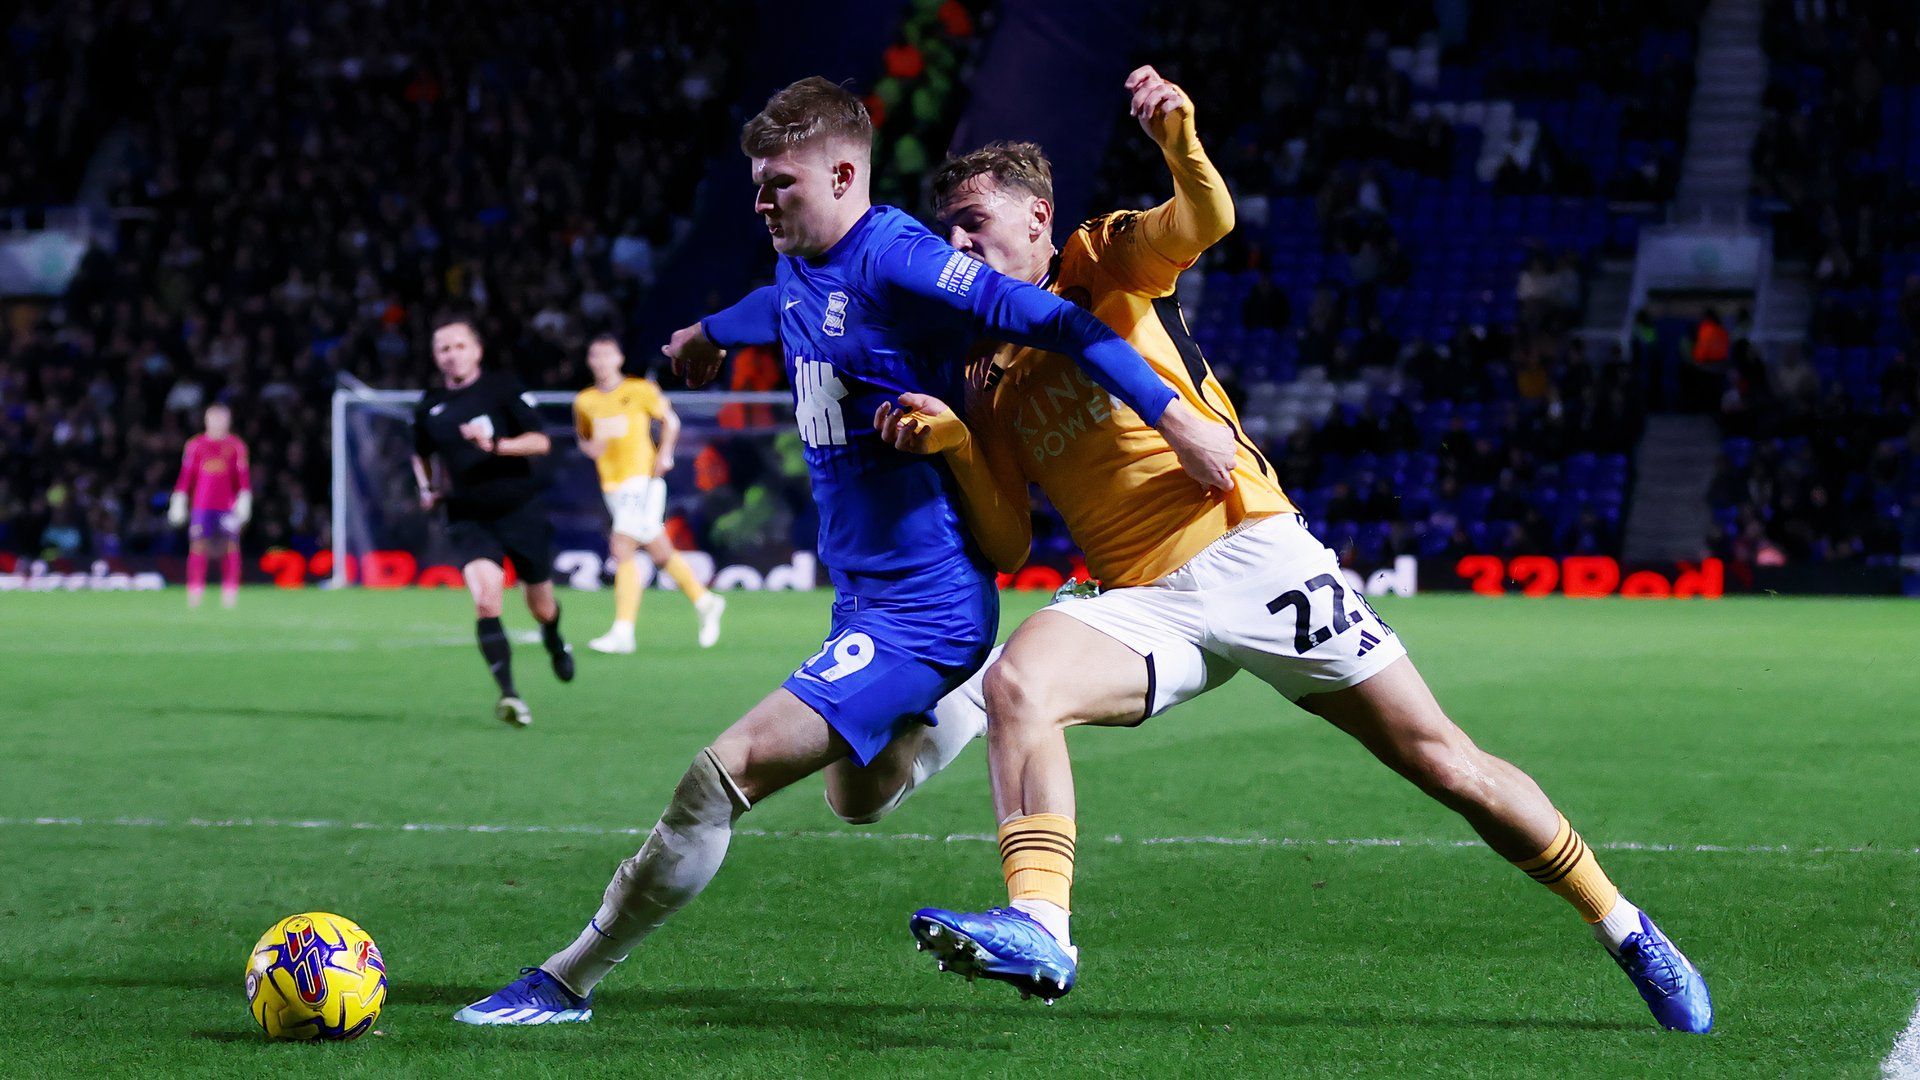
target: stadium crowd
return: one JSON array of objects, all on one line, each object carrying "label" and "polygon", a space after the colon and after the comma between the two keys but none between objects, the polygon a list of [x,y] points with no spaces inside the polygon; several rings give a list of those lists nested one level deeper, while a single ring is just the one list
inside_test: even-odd
[{"label": "stadium crowd", "polygon": [[[581,386],[580,347],[593,332],[622,330],[685,231],[705,161],[729,148],[746,27],[673,9],[638,24],[615,9],[563,0],[530,18],[512,4],[268,5],[236,23],[204,29],[162,0],[121,7],[34,5],[13,27],[0,99],[0,144],[38,170],[9,170],[4,204],[33,207],[73,191],[98,136],[75,101],[116,103],[126,151],[102,181],[122,215],[120,251],[88,258],[69,296],[43,319],[0,328],[0,550],[73,559],[177,550],[163,511],[181,446],[206,402],[229,401],[254,452],[257,501],[249,547],[320,547],[330,533],[325,403],[342,371],[380,388],[422,385],[425,320],[453,304],[478,310],[489,345],[538,387]],[[1616,552],[1649,385],[1641,350],[1591,352],[1572,334],[1596,258],[1629,247],[1646,213],[1621,202],[1670,197],[1692,84],[1693,29],[1702,5],[1606,0],[1541,9],[1409,2],[1368,12],[1288,12],[1203,0],[1154,8],[1138,50],[1204,101],[1203,130],[1241,205],[1241,225],[1181,286],[1193,328],[1294,494],[1356,561],[1465,552]],[[1920,550],[1898,519],[1915,494],[1910,351],[1920,316],[1919,200],[1914,174],[1913,16],[1886,23],[1884,5],[1776,3],[1769,8],[1770,118],[1755,149],[1758,203],[1814,261],[1822,289],[1808,354],[1768,369],[1736,340],[1720,405],[1729,455],[1713,490],[1717,551],[1804,560]],[[919,4],[876,66],[869,102],[882,130],[881,189],[910,206],[965,101],[965,74],[991,4]],[[763,441],[699,454],[676,536],[739,557],[804,536],[812,524],[790,445]],[[1149,144],[1120,130],[1113,138],[1098,205],[1146,206],[1164,196],[1165,175]],[[1496,97],[1537,127],[1488,154],[1485,121],[1462,103]],[[737,389],[777,389],[779,365],[757,356],[736,368]],[[1231,59],[1248,35],[1280,43],[1257,65]],[[1040,506],[1039,541],[1065,548],[1064,532]],[[1828,446],[1817,433],[1839,425],[1857,434]],[[1438,42],[1435,68],[1409,59]]]},{"label": "stadium crowd", "polygon": [[1920,15],[1911,4],[1873,0],[1818,2],[1774,0],[1767,8],[1764,41],[1770,64],[1765,121],[1753,149],[1755,211],[1773,224],[1777,251],[1807,261],[1815,294],[1807,346],[1780,346],[1770,366],[1736,341],[1719,404],[1725,451],[1710,496],[1716,520],[1713,548],[1722,554],[1764,562],[1885,562],[1920,553],[1920,396],[1913,357],[1920,346],[1920,86],[1912,74],[1920,64]]},{"label": "stadium crowd", "polygon": [[[1669,196],[1692,88],[1693,27],[1702,5],[1606,2],[1538,8],[1393,4],[1375,11],[1246,9],[1214,0],[1158,9],[1140,50],[1203,101],[1202,130],[1235,191],[1240,225],[1181,286],[1196,338],[1239,397],[1248,432],[1263,437],[1289,491],[1347,557],[1366,564],[1401,554],[1618,552],[1633,451],[1645,419],[1644,375],[1618,350],[1594,356],[1569,333],[1585,304],[1585,279],[1603,251],[1630,246],[1642,213],[1614,211],[1609,199]],[[1110,205],[1145,206],[1165,197],[1165,172],[1144,140],[1117,138],[1101,188]],[[1531,139],[1516,132],[1486,168],[1484,123],[1460,108],[1463,98],[1509,98],[1517,116],[1538,121]],[[1279,42],[1263,65],[1235,62],[1235,43],[1248,37]],[[1420,73],[1417,46],[1440,40],[1439,69]]]},{"label": "stadium crowd", "polygon": [[497,0],[474,4],[263,4],[236,22],[202,30],[185,13],[134,5],[43,13],[38,32],[56,40],[140,33],[169,59],[141,70],[146,107],[130,113],[129,152],[110,182],[123,222],[118,253],[89,257],[68,296],[40,322],[0,330],[0,438],[8,450],[0,486],[0,548],[71,558],[172,550],[180,544],[162,514],[184,438],[196,429],[202,404],[226,400],[254,454],[257,515],[250,546],[317,546],[328,533],[327,401],[339,371],[376,386],[418,387],[426,380],[426,323],[449,305],[479,310],[487,340],[535,385],[578,388],[581,346],[596,331],[619,331],[687,219],[705,160],[730,144],[744,10],[660,9],[642,20],[619,7],[561,0],[533,9]]}]

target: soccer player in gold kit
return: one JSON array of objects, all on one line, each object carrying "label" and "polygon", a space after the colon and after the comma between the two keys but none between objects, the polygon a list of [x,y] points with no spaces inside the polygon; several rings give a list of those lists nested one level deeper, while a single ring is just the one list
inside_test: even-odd
[{"label": "soccer player in gold kit", "polygon": [[[1132,725],[1200,694],[1243,668],[1352,736],[1389,766],[1467,820],[1490,847],[1573,905],[1668,1029],[1705,1032],[1713,1019],[1706,983],[1679,951],[1607,878],[1591,851],[1530,776],[1480,748],[1443,713],[1395,634],[1346,583],[1336,555],[1312,536],[1257,448],[1242,435],[1230,490],[1209,490],[1185,477],[1158,433],[1119,410],[1062,356],[1003,345],[966,406],[964,426],[938,399],[906,394],[874,418],[884,435],[902,449],[944,453],[961,484],[970,525],[1003,571],[1023,561],[1029,541],[1026,485],[1036,482],[1058,509],[1102,586],[1097,597],[1064,599],[1026,620],[983,672],[941,704],[945,758],[913,768],[906,789],[945,763],[984,710],[1008,907],[978,913],[924,908],[911,919],[914,934],[950,971],[996,978],[1050,1001],[1071,989],[1078,965],[1068,926],[1076,831],[1074,785],[1063,731],[1078,724]],[[1010,276],[1038,283],[1086,307],[1128,340],[1193,407],[1240,432],[1238,418],[1189,334],[1173,295],[1178,275],[1233,227],[1232,200],[1197,139],[1192,104],[1180,89],[1144,66],[1128,77],[1133,115],[1160,147],[1172,174],[1175,197],[1150,211],[1109,213],[1083,224],[1057,253],[1052,242],[1051,173],[1044,154],[1033,144],[996,144],[947,162],[934,177],[938,214],[952,244]],[[860,821],[899,804],[904,789]]]},{"label": "soccer player in gold kit", "polygon": [[[699,618],[698,642],[703,649],[717,643],[725,600],[705,589],[664,534],[665,475],[671,471],[681,422],[657,384],[650,380],[623,374],[624,355],[615,337],[603,334],[589,344],[587,359],[595,384],[576,395],[573,412],[581,450],[594,460],[612,519],[609,547],[616,562],[614,623],[608,633],[588,643],[597,652],[622,654],[635,652],[635,623],[644,590],[635,554],[642,549],[691,601]],[[652,425],[660,423],[660,436],[656,443]]]}]

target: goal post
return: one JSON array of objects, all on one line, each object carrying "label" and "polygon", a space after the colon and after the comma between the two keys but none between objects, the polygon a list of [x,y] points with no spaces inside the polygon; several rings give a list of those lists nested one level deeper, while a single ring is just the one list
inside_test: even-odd
[{"label": "goal post", "polygon": [[[666,395],[683,422],[669,481],[667,517],[682,540],[692,536],[697,547],[685,554],[700,576],[753,587],[813,587],[811,497],[798,458],[791,396],[784,392],[677,392]],[[378,390],[344,378],[331,399],[332,563],[328,586],[459,583],[440,512],[422,511],[411,467],[413,414],[422,390]],[[580,451],[571,414],[573,391],[533,391],[530,396],[555,446],[543,463],[545,504],[555,529],[555,576],[578,587],[597,588],[612,569],[604,564],[609,521],[593,463]]]}]

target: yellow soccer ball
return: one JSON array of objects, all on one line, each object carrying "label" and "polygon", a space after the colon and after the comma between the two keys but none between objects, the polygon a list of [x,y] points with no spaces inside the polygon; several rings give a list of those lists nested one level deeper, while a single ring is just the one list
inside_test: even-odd
[{"label": "yellow soccer ball", "polygon": [[385,964],[377,944],[359,925],[341,916],[321,911],[288,916],[268,931],[253,948],[246,970],[246,991],[252,1015],[267,1036],[274,1039],[347,1041],[371,1031],[388,994]]}]

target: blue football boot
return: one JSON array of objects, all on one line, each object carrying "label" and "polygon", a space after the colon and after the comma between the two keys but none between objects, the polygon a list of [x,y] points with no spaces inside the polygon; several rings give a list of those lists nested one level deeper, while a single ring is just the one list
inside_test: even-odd
[{"label": "blue football boot", "polygon": [[920,950],[934,952],[941,971],[952,971],[971,980],[980,976],[1008,983],[1020,990],[1023,998],[1036,995],[1049,1005],[1073,989],[1077,971],[1077,949],[1062,946],[1041,924],[1026,913],[1012,908],[996,908],[977,914],[926,907],[914,913],[909,924]]},{"label": "blue football boot", "polygon": [[1713,1007],[1706,982],[1700,973],[1643,912],[1640,916],[1641,931],[1628,935],[1614,959],[1630,978],[1658,1022],[1668,1030],[1705,1034],[1712,1029]]},{"label": "blue football boot", "polygon": [[523,1026],[591,1021],[592,1015],[590,998],[577,995],[539,967],[522,968],[521,977],[495,993],[460,1010],[454,1016],[455,1021],[476,1025],[516,1025]]}]

